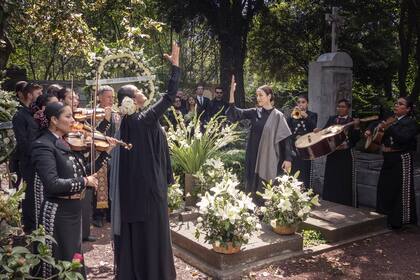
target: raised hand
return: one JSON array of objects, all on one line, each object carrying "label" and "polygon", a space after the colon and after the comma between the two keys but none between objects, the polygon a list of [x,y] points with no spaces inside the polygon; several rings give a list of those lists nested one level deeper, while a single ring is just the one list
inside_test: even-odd
[{"label": "raised hand", "polygon": [[179,45],[175,42],[172,43],[172,48],[171,55],[165,54],[164,55],[164,56],[172,65],[177,66],[179,67],[179,63],[180,49]]},{"label": "raised hand", "polygon": [[234,75],[232,75],[231,83],[230,88],[230,96],[229,103],[233,104],[234,102],[235,104],[234,96],[236,88],[236,84]]}]

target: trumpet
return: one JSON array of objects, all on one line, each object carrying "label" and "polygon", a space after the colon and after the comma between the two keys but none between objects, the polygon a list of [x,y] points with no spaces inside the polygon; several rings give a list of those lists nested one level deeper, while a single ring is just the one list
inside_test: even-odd
[{"label": "trumpet", "polygon": [[294,119],[301,119],[302,117],[302,111],[297,107],[295,107],[291,113],[291,117]]}]

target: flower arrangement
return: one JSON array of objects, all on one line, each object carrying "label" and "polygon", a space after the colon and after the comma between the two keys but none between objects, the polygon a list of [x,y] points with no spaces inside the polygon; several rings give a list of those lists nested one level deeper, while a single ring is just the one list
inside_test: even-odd
[{"label": "flower arrangement", "polygon": [[97,53],[91,52],[89,58],[89,64],[92,70],[85,75],[87,79],[94,80],[98,75],[99,79],[125,76],[129,75],[139,77],[139,88],[143,89],[144,93],[148,98],[145,103],[147,107],[154,99],[158,88],[155,84],[156,77],[152,74],[156,69],[152,68],[150,63],[151,59],[146,59],[143,49],[135,50],[132,48],[125,47],[115,48],[109,48],[105,46]]},{"label": "flower arrangement", "polygon": [[216,186],[217,183],[225,180],[229,180],[229,179],[233,181],[237,179],[236,175],[232,173],[232,171],[226,168],[223,162],[218,158],[210,158],[205,161],[201,168],[194,176],[196,178],[195,183],[195,187],[194,191],[192,195],[196,196],[200,194],[203,195],[207,191]]},{"label": "flower arrangement", "polygon": [[237,252],[241,245],[247,244],[252,233],[257,230],[261,229],[258,219],[254,214],[255,206],[250,196],[245,194],[237,189],[238,181],[230,178],[225,178],[218,183],[201,197],[201,201],[197,203],[201,215],[197,220],[195,235],[197,239],[203,234],[205,241],[212,245],[216,251],[226,253],[219,248],[237,248]]},{"label": "flower arrangement", "polygon": [[172,211],[181,208],[183,201],[183,192],[180,187],[179,181],[179,177],[177,175],[175,178],[175,183],[170,185],[168,188],[168,208]]},{"label": "flower arrangement", "polygon": [[176,127],[169,125],[167,136],[169,146],[172,160],[174,164],[180,166],[184,173],[189,174],[194,174],[198,172],[203,164],[209,159],[217,157],[221,153],[221,149],[229,144],[239,140],[239,135],[236,129],[236,124],[228,124],[226,117],[217,115],[210,119],[204,128],[204,133],[202,130],[200,118],[196,115],[187,125],[182,116],[175,114],[177,121]]},{"label": "flower arrangement", "polygon": [[121,105],[119,108],[120,113],[123,115],[131,115],[135,113],[137,111],[137,107],[132,98],[128,97],[124,97],[123,102],[122,100]]},{"label": "flower arrangement", "polygon": [[319,206],[318,195],[314,195],[312,189],[305,191],[301,182],[297,180],[299,173],[297,173],[293,176],[285,175],[276,178],[271,182],[265,184],[265,188],[263,193],[257,192],[265,201],[260,210],[263,215],[263,220],[274,228],[282,226],[296,226],[307,218],[313,206]]}]

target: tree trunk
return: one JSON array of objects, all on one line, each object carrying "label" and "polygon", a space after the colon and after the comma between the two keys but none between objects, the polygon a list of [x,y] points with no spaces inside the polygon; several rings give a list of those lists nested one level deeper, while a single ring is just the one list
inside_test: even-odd
[{"label": "tree trunk", "polygon": [[410,0],[402,0],[400,7],[400,13],[399,34],[399,38],[401,53],[401,59],[399,67],[398,84],[399,89],[400,93],[400,96],[407,96],[407,84],[406,86],[407,75],[409,68],[409,58],[412,45],[412,28],[413,30],[412,22],[410,18],[409,4],[407,2]]},{"label": "tree trunk", "polygon": [[417,103],[419,95],[420,95],[420,17],[420,6],[414,5],[413,6],[411,10],[411,11],[415,20],[416,38],[417,36],[416,45],[415,60],[417,65],[416,70],[416,75],[414,85],[411,92],[411,96],[413,100]]},{"label": "tree trunk", "polygon": [[9,15],[9,14],[6,13],[4,9],[0,9],[0,42],[4,40],[4,44],[0,43],[0,70],[1,70],[5,69],[10,56],[13,51],[14,50],[13,45],[8,36],[7,33],[8,24],[7,19]]},{"label": "tree trunk", "polygon": [[232,75],[235,75],[236,84],[235,103],[244,108],[245,103],[244,76],[244,71],[243,67],[244,63],[243,48],[241,44],[242,40],[241,36],[235,35],[237,36],[227,36],[220,39],[220,79],[221,85],[223,89],[226,94],[224,96],[226,100],[229,98],[228,93],[229,93],[231,80]]}]

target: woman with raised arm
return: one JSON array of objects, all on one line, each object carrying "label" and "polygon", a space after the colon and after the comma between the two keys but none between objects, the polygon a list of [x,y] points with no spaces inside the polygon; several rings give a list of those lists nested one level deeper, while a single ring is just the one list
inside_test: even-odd
[{"label": "woman with raised arm", "polygon": [[176,275],[172,250],[169,225],[167,198],[167,188],[173,179],[168,146],[165,134],[159,122],[166,110],[172,105],[177,93],[180,75],[179,62],[180,47],[173,42],[171,55],[165,55],[166,59],[172,64],[171,74],[168,86],[168,91],[161,97],[159,101],[147,109],[137,113],[135,106],[139,106],[137,96],[130,91],[118,91],[118,100],[123,111],[127,113],[122,119],[120,130],[122,140],[132,144],[133,148],[129,151],[120,148],[120,159],[119,176],[121,223],[120,241],[117,258],[117,279],[122,280],[164,280],[175,279]]},{"label": "woman with raised arm", "polygon": [[256,90],[257,108],[241,109],[235,106],[234,94],[236,87],[234,76],[232,78],[230,93],[229,106],[226,115],[232,122],[244,119],[249,119],[251,123],[250,131],[246,150],[245,167],[245,187],[247,192],[252,194],[254,201],[261,206],[263,202],[255,193],[262,190],[263,183],[273,179],[283,171],[290,172],[291,168],[292,152],[292,148],[290,139],[291,132],[283,113],[273,107],[272,103],[274,96],[271,88],[266,85],[260,87]]}]

